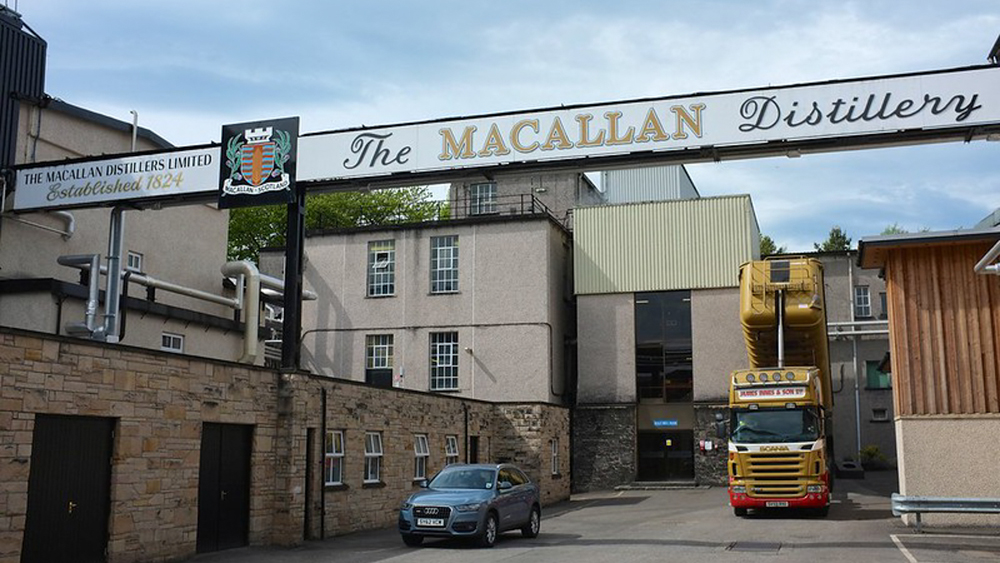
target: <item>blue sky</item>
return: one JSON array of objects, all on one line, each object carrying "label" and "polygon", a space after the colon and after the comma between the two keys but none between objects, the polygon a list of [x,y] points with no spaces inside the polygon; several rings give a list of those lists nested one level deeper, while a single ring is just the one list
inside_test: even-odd
[{"label": "blue sky", "polygon": [[[129,109],[138,110],[141,124],[179,145],[217,141],[223,123],[299,114],[303,132],[558,105],[763,86],[981,64],[1000,32],[1000,3],[994,0],[825,2],[821,1],[613,2],[594,1],[416,2],[194,1],[22,0],[16,5],[27,23],[49,42],[47,93],[71,103],[129,121]],[[855,240],[895,222],[910,230],[968,227],[1000,205],[1000,143],[976,142],[887,149],[689,166],[689,172],[703,195],[751,193],[762,231],[793,250],[807,250],[837,223]]]}]

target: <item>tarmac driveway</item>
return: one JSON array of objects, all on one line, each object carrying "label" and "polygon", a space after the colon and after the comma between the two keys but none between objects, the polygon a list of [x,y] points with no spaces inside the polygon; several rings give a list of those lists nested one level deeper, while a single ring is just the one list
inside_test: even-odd
[{"label": "tarmac driveway", "polygon": [[722,488],[663,491],[626,491],[581,495],[543,511],[542,533],[535,539],[523,539],[517,531],[502,535],[494,549],[479,549],[467,543],[450,540],[428,540],[419,548],[405,547],[394,529],[345,535],[291,549],[271,548],[248,548],[194,557],[194,563],[304,563],[319,562],[360,563],[397,561],[438,563],[474,561],[536,562],[678,561],[693,562],[795,561],[851,563],[876,562],[1000,561],[1000,531],[994,530],[971,535],[930,532],[917,537],[890,514],[888,496],[895,487],[894,474],[880,473],[861,481],[838,480],[835,502],[827,519],[778,511],[743,519],[734,517]]}]

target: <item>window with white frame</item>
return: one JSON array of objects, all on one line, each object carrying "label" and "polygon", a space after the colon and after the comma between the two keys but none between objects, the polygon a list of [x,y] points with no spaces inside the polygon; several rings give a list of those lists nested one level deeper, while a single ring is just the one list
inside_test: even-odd
[{"label": "window with white frame", "polygon": [[373,241],[368,243],[368,259],[367,296],[389,296],[395,294],[395,249],[393,240],[386,240],[382,241]]},{"label": "window with white frame", "polygon": [[431,237],[430,273],[431,277],[430,282],[431,293],[446,293],[458,291],[458,262],[459,258],[458,235]]},{"label": "window with white frame", "polygon": [[431,391],[458,390],[458,333],[454,332],[430,333],[430,387]]},{"label": "window with white frame", "polygon": [[126,269],[129,271],[138,272],[142,272],[143,262],[143,255],[140,253],[132,251],[127,251]]},{"label": "window with white frame", "polygon": [[414,436],[414,454],[415,458],[414,473],[414,479],[417,480],[426,478],[427,461],[429,457],[429,450],[428,439],[426,435],[418,434]]},{"label": "window with white frame", "polygon": [[344,432],[339,430],[327,432],[324,455],[324,479],[325,485],[338,485],[343,484],[343,464],[345,451],[344,448]]},{"label": "window with white frame", "polygon": [[392,334],[383,334],[379,335],[366,335],[366,361],[365,368],[366,384],[386,387],[392,387],[392,372],[394,361],[393,357],[394,351],[394,339]]},{"label": "window with white frame", "polygon": [[381,463],[383,455],[382,436],[380,432],[366,432],[365,439],[364,483],[373,483],[380,482],[381,478]]},{"label": "window with white frame", "polygon": [[551,458],[551,471],[552,475],[557,475],[560,473],[559,462],[559,442],[558,438],[553,438],[555,439],[550,440]]},{"label": "window with white frame", "polygon": [[470,197],[470,203],[469,214],[474,215],[493,214],[497,212],[497,188],[496,183],[479,183],[470,185],[469,191]]},{"label": "window with white frame", "polygon": [[869,286],[855,286],[855,316],[859,318],[864,318],[871,317],[871,306]]},{"label": "window with white frame", "polygon": [[446,436],[445,451],[445,464],[450,465],[459,462],[459,453],[458,436],[450,435]]},{"label": "window with white frame", "polygon": [[184,350],[184,336],[179,334],[163,332],[161,336],[161,350],[166,351],[182,353]]}]

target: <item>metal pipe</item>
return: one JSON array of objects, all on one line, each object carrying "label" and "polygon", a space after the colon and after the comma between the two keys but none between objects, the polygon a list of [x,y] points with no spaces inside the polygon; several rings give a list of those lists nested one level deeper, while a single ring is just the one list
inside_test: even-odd
[{"label": "metal pipe", "polygon": [[776,299],[775,310],[777,317],[778,324],[777,329],[777,368],[782,369],[784,368],[784,339],[783,328],[784,306],[784,298],[782,290],[778,290],[776,293]]},{"label": "metal pipe", "polygon": [[838,331],[829,333],[829,336],[833,337],[844,336],[852,336],[875,335],[888,335],[890,330],[886,329],[884,330],[869,330],[847,331]]},{"label": "metal pipe", "polygon": [[131,145],[130,152],[136,152],[137,137],[138,119],[138,114],[136,110],[129,110],[133,117],[132,126]]},{"label": "metal pipe", "polygon": [[[141,274],[133,272],[129,279],[129,281],[148,287],[159,289],[173,293],[190,297],[214,303],[236,309],[240,301],[234,298],[228,298],[155,278],[146,274]],[[102,264],[99,269],[100,273],[107,275],[108,268]],[[81,269],[86,269],[90,266],[84,265],[72,265]]]},{"label": "metal pipe", "polygon": [[975,266],[974,269],[975,273],[980,274],[991,274],[1000,275],[1000,264],[991,264],[1000,257],[1000,241],[998,241],[982,258]]},{"label": "metal pipe", "polygon": [[67,230],[65,231],[52,227],[18,217],[14,216],[5,216],[4,219],[20,223],[57,234],[61,235],[64,239],[68,239],[73,233]]},{"label": "metal pipe", "polygon": [[124,206],[115,206],[111,213],[111,221],[109,236],[107,263],[108,275],[106,285],[104,325],[96,331],[95,335],[100,339],[110,343],[117,343],[119,339],[119,318],[122,265],[122,257],[124,241]]},{"label": "metal pipe", "polygon": [[70,212],[66,211],[51,211],[52,215],[62,219],[66,222],[66,227],[65,231],[62,235],[65,240],[67,240],[72,237],[75,232],[76,224],[74,215]]},{"label": "metal pipe", "polygon": [[88,297],[85,308],[85,326],[90,333],[94,332],[96,328],[96,316],[99,305],[99,255],[95,254],[87,255],[74,255],[58,256],[57,261],[60,265],[76,267],[84,266],[89,269],[88,288]]},{"label": "metal pipe", "polygon": [[238,362],[254,363],[257,355],[257,335],[260,312],[260,293],[261,277],[255,265],[246,261],[232,261],[222,265],[221,272],[227,276],[237,276],[242,275],[246,281],[246,288],[237,288],[237,291],[246,291],[243,303],[246,312],[244,323],[244,352]]},{"label": "metal pipe", "polygon": [[[852,341],[854,382],[855,396],[855,411],[856,417],[855,421],[857,446],[856,453],[860,456],[861,444],[861,430],[860,397],[858,361],[857,338],[853,338]],[[851,323],[856,323],[855,290],[853,281],[853,272],[854,264],[849,259],[848,264],[850,295],[850,301]],[[859,336],[862,331],[854,331],[852,335]]]},{"label": "metal pipe", "polygon": [[828,322],[827,325],[828,327],[849,326],[864,326],[873,325],[888,324],[889,320],[874,320],[872,321],[864,321],[842,322]]}]

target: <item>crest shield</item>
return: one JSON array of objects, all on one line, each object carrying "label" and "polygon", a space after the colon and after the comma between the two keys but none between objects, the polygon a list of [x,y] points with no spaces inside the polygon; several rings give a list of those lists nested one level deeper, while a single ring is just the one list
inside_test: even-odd
[{"label": "crest shield", "polygon": [[246,182],[252,186],[259,186],[268,179],[275,167],[275,143],[271,141],[248,143],[241,147],[241,172]]}]

